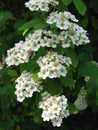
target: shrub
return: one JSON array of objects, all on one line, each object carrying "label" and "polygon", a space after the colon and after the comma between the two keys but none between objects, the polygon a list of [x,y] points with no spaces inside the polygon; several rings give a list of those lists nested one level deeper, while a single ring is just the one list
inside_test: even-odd
[{"label": "shrub", "polygon": [[[61,127],[59,129],[72,129],[66,121],[73,121],[72,117],[73,118],[77,118],[79,114],[84,116],[86,112],[97,112],[98,102],[98,88],[97,90],[98,82],[98,65],[96,56],[97,52],[96,53],[97,48],[90,43],[98,40],[93,38],[92,33],[90,33],[90,26],[95,28],[95,35],[97,31],[97,20],[92,14],[91,18],[90,16],[92,24],[89,21],[89,17],[87,13],[87,9],[86,4],[91,4],[93,9],[94,4],[92,1],[85,3],[81,0],[70,0],[66,1],[62,0],[61,1],[55,0],[39,1],[41,0],[29,0],[31,1],[25,2],[26,10],[23,6],[19,18],[18,17],[17,13],[15,13],[15,17],[10,11],[2,11],[0,14],[0,21],[2,29],[0,33],[2,34],[1,41],[1,55],[2,60],[1,65],[1,83],[2,87],[0,87],[0,108],[2,119],[1,117],[0,126],[1,130],[26,129],[26,130],[37,129],[58,129],[57,127]],[[82,128],[88,130],[97,124],[86,125]],[[74,129],[81,129],[81,127],[75,126]],[[91,42],[88,37],[88,35],[92,37]],[[73,14],[69,12],[72,8]],[[77,9],[80,14],[75,13]],[[81,15],[84,15],[84,18],[82,19]],[[88,32],[84,30],[88,28]],[[4,125],[9,122],[9,125]],[[80,20],[78,23],[78,16]],[[1,4],[6,4],[2,2]],[[8,36],[6,34],[9,32]],[[63,123],[66,122],[66,125]],[[89,8],[88,12],[90,12]]]}]

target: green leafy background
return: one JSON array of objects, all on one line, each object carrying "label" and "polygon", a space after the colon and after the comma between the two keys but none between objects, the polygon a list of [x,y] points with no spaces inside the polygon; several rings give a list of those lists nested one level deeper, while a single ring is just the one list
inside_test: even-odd
[{"label": "green leafy background", "polygon": [[[88,93],[87,97],[89,106],[85,111],[78,112],[74,106],[70,102],[69,108],[71,115],[66,119],[64,119],[63,124],[60,128],[53,128],[49,122],[46,123],[42,121],[41,115],[41,111],[38,107],[38,104],[41,100],[40,94],[35,93],[33,99],[27,99],[22,103],[17,102],[16,97],[14,93],[15,87],[14,81],[23,70],[28,69],[28,71],[33,72],[32,68],[35,70],[37,66],[36,67],[35,62],[36,56],[33,60],[33,65],[31,60],[27,63],[26,63],[14,68],[7,68],[5,64],[3,68],[0,71],[0,130],[36,130],[34,129],[41,130],[94,130],[98,130],[98,126],[97,122],[98,116],[98,64],[96,65],[93,61],[98,62],[98,0],[59,0],[60,6],[56,7],[58,11],[63,11],[67,10],[73,13],[79,20],[79,24],[87,30],[91,41],[90,44],[76,48],[76,50],[70,48],[65,50],[66,55],[72,57],[72,68],[69,68],[69,74],[66,78],[61,78],[58,80],[53,80],[47,79],[44,84],[49,84],[45,89],[53,95],[59,95],[62,93],[66,95],[71,102],[75,100],[77,96],[78,92],[80,86],[85,85]],[[29,33],[33,33],[35,29],[43,28],[41,29],[48,28],[47,23],[46,25],[44,21],[48,15],[44,13],[40,14],[35,12],[33,13],[24,7],[25,0],[1,0],[0,3],[0,62],[3,66],[4,62],[4,58],[6,55],[7,50],[14,46],[14,43],[18,42],[20,39],[24,39]],[[89,81],[85,83],[84,81],[85,75],[90,77]],[[38,54],[37,57],[43,52],[46,53],[46,50],[41,49]],[[35,80],[39,80],[35,71],[34,75]],[[55,25],[50,27],[56,31]],[[74,72],[73,70],[74,67]]]}]

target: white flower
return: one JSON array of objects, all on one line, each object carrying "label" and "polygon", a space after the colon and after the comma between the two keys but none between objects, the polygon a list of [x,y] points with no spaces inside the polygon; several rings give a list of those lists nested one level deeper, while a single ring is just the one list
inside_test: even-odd
[{"label": "white flower", "polygon": [[49,75],[49,71],[48,73],[47,68],[41,68],[39,73],[38,71],[38,76],[43,79],[46,79]]},{"label": "white flower", "polygon": [[77,22],[79,21],[75,18],[76,17],[69,12],[65,11],[63,12],[52,12],[49,16],[47,20],[47,23],[50,24],[56,23],[56,25],[59,29],[63,30],[67,30],[70,26],[71,20],[73,22]]},{"label": "white flower", "polygon": [[49,24],[52,24],[56,22],[57,22],[57,18],[56,18],[58,14],[57,12],[54,12],[50,13],[50,14],[47,20],[48,25]]},{"label": "white flower", "polygon": [[84,80],[87,82],[91,79],[90,78],[89,76],[85,76]]},{"label": "white flower", "polygon": [[56,127],[54,126],[60,127],[62,123],[62,118],[61,117],[57,117],[52,120],[51,121],[53,126]]},{"label": "white flower", "polygon": [[19,96],[21,95],[17,96],[17,100],[20,102],[24,102],[22,101],[26,98],[23,96]]},{"label": "white flower", "polygon": [[39,10],[48,12],[46,11],[49,11],[49,6],[52,5],[50,6],[55,6],[59,4],[59,2],[55,0],[29,0],[29,1],[25,3],[25,6],[29,8],[29,10],[34,11],[38,11]]},{"label": "white flower", "polygon": [[57,35],[52,33],[52,31],[50,31],[38,29],[39,30],[34,31],[34,33],[32,34],[30,34],[26,37],[24,42],[22,41],[20,41],[14,45],[16,46],[7,51],[7,56],[5,60],[7,65],[9,66],[14,65],[18,66],[19,64],[23,63],[28,62],[32,55],[32,58],[35,54],[35,52],[36,52],[41,48],[39,47],[43,47],[56,48],[58,43],[61,41],[59,40]]},{"label": "white flower", "polygon": [[65,77],[67,74],[67,69],[63,66],[62,65],[58,72],[58,75],[61,76]]},{"label": "white flower", "polygon": [[42,93],[41,92],[42,100],[44,100],[48,99],[51,95],[46,91]]},{"label": "white flower", "polygon": [[23,71],[21,75],[21,76],[16,79],[16,83],[17,83],[15,87],[16,89],[15,93],[17,97],[17,100],[21,102],[26,98],[34,96],[33,95],[33,93],[37,91],[38,92],[40,92],[42,89],[41,82],[35,82],[32,78],[32,74],[26,71]]},{"label": "white flower", "polygon": [[67,37],[71,39],[72,43],[76,45],[77,46],[78,46],[84,43],[89,43],[90,41],[86,35],[87,33],[87,31],[86,31],[81,27],[78,25],[74,23],[71,23],[69,30],[66,32]]},{"label": "white flower", "polygon": [[56,26],[62,30],[67,30],[69,28],[70,24],[68,21],[69,20],[64,21],[60,19],[59,21],[58,19]]},{"label": "white flower", "polygon": [[71,44],[73,44],[77,46],[81,45],[85,43],[85,44],[90,42],[87,36],[87,31],[86,31],[81,27],[75,23],[70,23],[70,25],[66,31],[62,31],[59,35],[58,38],[60,42],[61,40],[62,47],[65,48],[70,47]]},{"label": "white flower", "polygon": [[51,24],[56,23],[56,26],[61,30],[62,30],[59,36],[58,37],[58,44],[60,40],[62,44],[63,49],[64,48],[70,47],[71,44],[73,44],[77,46],[78,46],[85,43],[85,44],[90,42],[90,41],[87,36],[87,31],[85,30],[74,22],[78,22],[78,21],[75,17],[75,16],[71,14],[72,13],[66,11],[62,12],[56,12],[58,11],[54,12],[53,12],[49,15],[47,20],[46,23]]},{"label": "white flower", "polygon": [[16,46],[7,51],[7,59],[6,57],[5,61],[8,66],[15,65],[17,66],[18,65],[22,63],[27,62],[29,61],[30,53],[29,51],[24,49],[23,44],[24,46],[23,41],[19,41],[20,42],[15,44],[15,45]]},{"label": "white flower", "polygon": [[68,57],[62,56],[64,55],[59,55],[55,52],[48,52],[48,54],[46,56],[40,57],[39,58],[37,61],[38,64],[40,68],[40,72],[38,72],[38,76],[42,78],[42,79],[46,79],[47,77],[52,78],[54,78],[62,76],[66,76],[67,72],[66,66],[68,66],[72,63],[70,58]]},{"label": "white flower", "polygon": [[39,109],[40,107],[43,111],[42,110],[42,115],[41,115],[43,119],[43,121],[51,121],[53,126],[55,126],[60,127],[62,123],[62,119],[65,117],[66,119],[69,115],[69,111],[67,109],[68,104],[67,103],[67,99],[64,95],[60,96],[52,96],[47,92],[45,92],[41,94],[42,96],[42,100],[39,104]]}]

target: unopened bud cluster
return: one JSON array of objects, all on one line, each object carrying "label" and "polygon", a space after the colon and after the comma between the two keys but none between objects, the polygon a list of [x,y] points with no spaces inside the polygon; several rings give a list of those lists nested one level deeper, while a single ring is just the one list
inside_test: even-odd
[{"label": "unopened bud cluster", "polygon": [[74,103],[75,107],[79,110],[85,110],[88,106],[86,96],[87,96],[87,92],[83,86],[80,90],[79,94],[78,94],[77,98]]}]

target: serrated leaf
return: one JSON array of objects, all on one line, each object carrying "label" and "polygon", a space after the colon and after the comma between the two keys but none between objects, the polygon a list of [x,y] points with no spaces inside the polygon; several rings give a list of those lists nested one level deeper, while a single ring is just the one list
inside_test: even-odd
[{"label": "serrated leaf", "polygon": [[79,12],[81,15],[85,15],[86,11],[87,11],[87,7],[83,1],[84,0],[73,0],[73,2],[76,8]]},{"label": "serrated leaf", "polygon": [[63,92],[63,88],[60,80],[58,79],[49,79],[47,80],[45,86],[46,84],[45,89],[47,91],[52,95],[59,95]]},{"label": "serrated leaf", "polygon": [[78,65],[79,60],[77,55],[74,49],[70,48],[66,49],[65,53],[67,54],[65,55],[71,58],[73,67],[77,67]]}]

